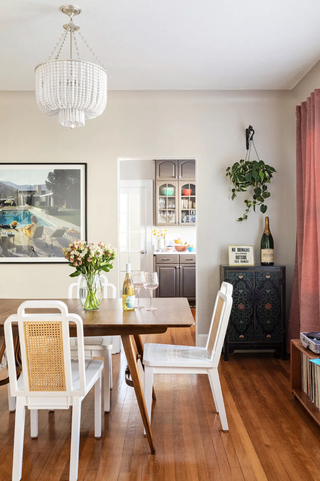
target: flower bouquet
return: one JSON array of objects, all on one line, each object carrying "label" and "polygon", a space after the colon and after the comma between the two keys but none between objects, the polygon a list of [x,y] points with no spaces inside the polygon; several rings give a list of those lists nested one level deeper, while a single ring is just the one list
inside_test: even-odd
[{"label": "flower bouquet", "polygon": [[93,310],[98,309],[101,301],[101,285],[99,277],[100,271],[109,272],[113,267],[113,261],[117,255],[116,250],[109,245],[100,241],[96,247],[93,243],[88,243],[85,241],[75,241],[66,248],[62,249],[64,256],[69,262],[69,266],[74,267],[76,270],[69,277],[83,276],[83,281],[80,286],[80,298],[85,310]]}]

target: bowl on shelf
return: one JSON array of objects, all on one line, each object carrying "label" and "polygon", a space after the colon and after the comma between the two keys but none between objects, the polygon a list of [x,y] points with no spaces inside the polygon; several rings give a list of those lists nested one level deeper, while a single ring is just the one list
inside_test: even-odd
[{"label": "bowl on shelf", "polygon": [[192,246],[188,247],[188,251],[191,252],[195,252],[196,248],[194,247],[190,247]]},{"label": "bowl on shelf", "polygon": [[192,190],[190,189],[182,189],[182,193],[184,196],[188,196],[191,195]]},{"label": "bowl on shelf", "polygon": [[160,190],[161,195],[173,196],[174,194],[174,187],[161,187]]},{"label": "bowl on shelf", "polygon": [[184,245],[175,245],[175,247],[176,251],[181,252],[183,252],[187,250],[188,248],[188,246]]},{"label": "bowl on shelf", "polygon": [[166,251],[169,252],[173,252],[174,251],[174,247],[172,246],[166,246]]}]

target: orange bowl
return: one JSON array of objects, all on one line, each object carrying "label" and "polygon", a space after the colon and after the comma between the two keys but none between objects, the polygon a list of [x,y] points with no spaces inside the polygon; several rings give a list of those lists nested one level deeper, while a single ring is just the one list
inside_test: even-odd
[{"label": "orange bowl", "polygon": [[182,189],[182,193],[184,196],[188,196],[191,195],[191,191],[192,193],[191,189]]},{"label": "orange bowl", "polygon": [[188,246],[186,245],[175,245],[175,250],[179,252],[182,252],[187,250],[188,248]]}]

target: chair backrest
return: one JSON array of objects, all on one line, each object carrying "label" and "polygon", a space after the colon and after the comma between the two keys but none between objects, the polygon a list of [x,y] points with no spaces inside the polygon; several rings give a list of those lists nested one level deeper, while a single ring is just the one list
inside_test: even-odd
[{"label": "chair backrest", "polygon": [[230,283],[223,282],[216,298],[212,319],[207,342],[206,348],[213,363],[213,367],[218,367],[224,340],[230,316],[233,301],[232,297],[233,287]]},{"label": "chair backrest", "polygon": [[[108,282],[108,278],[104,274],[100,274],[100,281],[102,285],[103,297],[104,298],[116,298],[116,286],[113,284]],[[78,277],[78,282],[74,283],[71,284],[68,289],[68,299],[77,298],[79,298],[80,294],[79,293],[81,278],[81,276]],[[111,295],[107,294],[111,291]]]},{"label": "chair backrest", "polygon": [[41,238],[43,234],[44,226],[37,226],[35,230],[33,232],[31,238],[34,240],[38,238]]},{"label": "chair backrest", "polygon": [[53,238],[58,238],[63,237],[64,233],[65,235],[66,229],[62,229],[60,228],[58,229],[57,229],[52,233],[50,237]]},{"label": "chair backrest", "polygon": [[[61,402],[68,404],[67,397],[85,396],[85,371],[83,326],[82,319],[77,315],[68,313],[67,307],[62,301],[43,300],[39,301],[27,301],[22,303],[18,309],[17,314],[13,315],[6,319],[4,326],[11,394],[13,396],[25,396],[29,398],[35,397],[40,398],[48,396],[55,398],[63,396]],[[69,323],[76,324],[78,354],[79,386],[75,390],[72,379],[69,333]],[[18,329],[21,352],[23,379],[23,389],[18,382],[16,371],[12,324],[18,324]],[[58,311],[58,313],[48,313],[48,309]],[[26,313],[26,309],[32,309],[32,313]]]}]

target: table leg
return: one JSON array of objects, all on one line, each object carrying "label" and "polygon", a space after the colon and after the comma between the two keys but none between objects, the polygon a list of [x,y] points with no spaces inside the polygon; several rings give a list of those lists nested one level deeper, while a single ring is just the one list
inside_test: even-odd
[{"label": "table leg", "polygon": [[[137,335],[134,335],[135,343],[136,341],[137,350],[141,357],[141,361],[144,361],[143,360],[143,356],[144,350],[142,340],[140,335],[139,334],[135,334]],[[152,389],[152,397],[154,401],[156,400],[156,396],[155,391],[153,386]],[[144,367],[143,362],[142,362],[142,366],[144,370]]]},{"label": "table leg", "polygon": [[155,447],[149,419],[146,406],[140,377],[136,360],[135,350],[133,345],[131,335],[122,335],[121,337],[126,357],[130,371],[134,389],[145,429],[150,448],[152,454],[155,454]]},{"label": "table leg", "polygon": [[[21,372],[21,358],[19,336],[14,336],[14,343],[15,357],[16,363],[17,377],[19,377]],[[5,349],[5,342],[3,338],[3,341],[0,346],[0,362],[1,362]],[[1,380],[0,381],[0,386],[4,385],[9,383],[9,377],[6,378]]]}]

